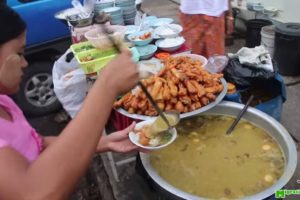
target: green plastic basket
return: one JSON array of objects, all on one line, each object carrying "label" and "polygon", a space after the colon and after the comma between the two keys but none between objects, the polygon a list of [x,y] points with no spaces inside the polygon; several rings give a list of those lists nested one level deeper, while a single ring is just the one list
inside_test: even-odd
[{"label": "green plastic basket", "polygon": [[[114,59],[118,52],[114,49],[104,50],[95,49],[91,49],[93,50],[84,51],[75,55],[76,58],[81,67],[85,73],[86,74],[99,73],[106,65],[108,63],[113,59]],[[140,56],[136,48],[134,47],[130,49],[130,50],[132,54],[132,58],[134,62],[138,62]],[[83,61],[82,59],[86,57],[90,56],[95,59],[88,61]]]},{"label": "green plastic basket", "polygon": [[[99,73],[106,65],[108,63],[117,55],[116,49],[115,51],[114,49],[104,50],[95,49],[93,50],[86,51],[79,53],[75,56],[78,62],[83,70],[86,74]],[[89,56],[93,58],[93,60],[87,61],[81,60]]]},{"label": "green plastic basket", "polygon": [[71,47],[70,47],[72,51],[75,55],[82,52],[87,51],[88,51],[96,48],[93,46],[92,45],[89,41],[85,41],[87,42],[83,42],[71,45]]}]

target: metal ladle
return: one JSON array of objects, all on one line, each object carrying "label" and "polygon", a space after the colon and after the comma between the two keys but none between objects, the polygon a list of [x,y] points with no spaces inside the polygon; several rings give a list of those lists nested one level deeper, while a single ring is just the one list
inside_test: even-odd
[{"label": "metal ladle", "polygon": [[251,95],[246,104],[236,118],[233,123],[227,131],[226,134],[229,135],[230,135],[238,123],[246,112],[248,107],[249,107],[250,104],[254,97],[254,95]]}]

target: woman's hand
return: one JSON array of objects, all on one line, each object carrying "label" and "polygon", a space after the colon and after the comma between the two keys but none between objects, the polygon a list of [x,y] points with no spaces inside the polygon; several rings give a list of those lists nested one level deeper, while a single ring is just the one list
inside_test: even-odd
[{"label": "woman's hand", "polygon": [[133,122],[130,126],[123,130],[109,134],[110,135],[103,135],[100,140],[97,146],[96,152],[101,153],[101,152],[110,151],[122,153],[132,152],[130,151],[138,150],[138,147],[132,143],[129,139],[128,135],[131,130],[132,132],[135,126],[135,122]]},{"label": "woman's hand", "polygon": [[107,66],[100,74],[100,79],[104,79],[105,84],[107,85],[109,89],[117,93],[117,95],[128,91],[134,87],[137,83],[138,82],[139,74],[137,66],[133,61],[131,56],[131,52],[129,50],[125,49],[116,58],[110,62]]}]

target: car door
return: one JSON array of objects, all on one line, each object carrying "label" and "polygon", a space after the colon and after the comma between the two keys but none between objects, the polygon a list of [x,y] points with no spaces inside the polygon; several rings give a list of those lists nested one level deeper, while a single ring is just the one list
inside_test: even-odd
[{"label": "car door", "polygon": [[29,47],[38,45],[62,38],[70,35],[68,27],[54,17],[55,13],[64,9],[72,7],[71,0],[7,0],[7,4],[19,13],[26,22],[27,24],[27,45]]}]

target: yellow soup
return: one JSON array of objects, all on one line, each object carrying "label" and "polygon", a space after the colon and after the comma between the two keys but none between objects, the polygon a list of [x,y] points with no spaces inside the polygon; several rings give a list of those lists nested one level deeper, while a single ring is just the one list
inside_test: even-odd
[{"label": "yellow soup", "polygon": [[283,173],[285,163],[282,151],[277,143],[267,132],[262,129],[257,127],[246,121],[241,121],[234,130],[231,135],[226,135],[226,131],[234,120],[233,118],[226,116],[204,116],[182,120],[177,128],[178,133],[178,137],[174,143],[163,149],[151,153],[150,158],[152,165],[159,175],[172,185],[186,192],[203,197],[216,199],[223,198],[237,198],[257,193],[271,186],[280,178]]}]

